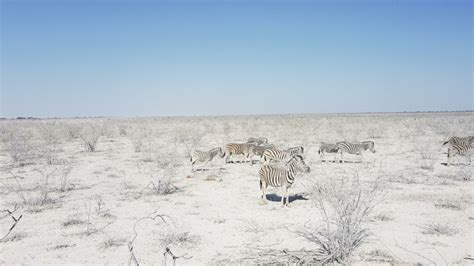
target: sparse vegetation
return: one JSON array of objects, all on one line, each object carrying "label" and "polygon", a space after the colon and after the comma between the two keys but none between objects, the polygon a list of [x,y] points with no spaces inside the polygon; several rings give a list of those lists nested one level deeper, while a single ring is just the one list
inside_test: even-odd
[{"label": "sparse vegetation", "polygon": [[438,200],[438,201],[434,203],[435,207],[439,208],[457,210],[462,210],[463,208],[460,202],[459,202],[452,200]]},{"label": "sparse vegetation", "polygon": [[68,219],[61,224],[62,227],[68,227],[72,226],[81,225],[85,223],[84,221],[76,218],[70,218]]},{"label": "sparse vegetation", "polygon": [[433,155],[433,152],[426,150],[422,150],[420,151],[421,159],[421,168],[425,170],[426,170],[434,171],[435,159]]},{"label": "sparse vegetation", "polygon": [[187,231],[179,230],[173,229],[175,230],[167,230],[161,233],[159,237],[160,245],[164,247],[173,246],[189,246],[187,247],[194,245],[198,240],[198,238]]},{"label": "sparse vegetation", "polygon": [[35,154],[35,147],[32,140],[32,136],[31,132],[27,131],[18,132],[10,131],[6,131],[6,142],[4,147],[14,163],[18,163],[21,167],[34,158]]},{"label": "sparse vegetation", "polygon": [[98,141],[101,135],[101,131],[96,127],[98,126],[88,125],[84,125],[84,126],[77,134],[79,137],[83,142],[86,151],[88,152],[92,152],[96,151]]},{"label": "sparse vegetation", "polygon": [[376,204],[380,203],[381,183],[380,178],[373,182],[363,184],[360,180],[357,174],[352,178],[343,177],[338,180],[333,179],[324,183],[319,182],[311,189],[313,198],[323,218],[323,224],[319,226],[314,226],[306,225],[298,234],[319,247],[314,254],[315,259],[322,263],[345,263],[359,247],[367,241],[369,235],[368,222],[368,218]]},{"label": "sparse vegetation", "polygon": [[[24,263],[21,256],[36,256],[34,245],[56,254],[47,260],[58,264],[65,258],[82,263],[74,247],[89,247],[105,254],[128,252],[135,255],[140,264],[161,263],[167,258],[167,263],[216,264],[221,260],[228,264],[317,264],[328,263],[449,264],[459,259],[458,243],[470,241],[472,199],[470,190],[474,165],[458,164],[446,168],[446,147],[441,144],[448,134],[471,134],[465,130],[474,129],[472,115],[464,114],[404,115],[353,115],[233,117],[113,119],[83,119],[0,121],[0,195],[5,208],[20,207],[14,217],[24,216],[2,243],[5,252],[14,256],[0,259],[0,263]],[[234,164],[226,165],[219,157],[213,162],[216,169],[191,173],[187,150],[196,146],[204,150],[231,142],[247,141],[248,137],[265,137],[277,147],[305,146],[304,157],[315,176],[297,178],[290,192],[291,208],[285,209],[260,204],[257,175],[260,165]],[[371,162],[365,164],[349,163],[345,164],[319,163],[318,146],[320,142],[336,142],[344,139],[373,140],[378,148]],[[166,218],[167,223],[151,220],[139,227],[140,238],[126,249],[124,237],[131,238],[130,222],[157,207],[157,212],[173,216],[173,220]],[[27,137],[26,159],[13,162],[8,143],[12,137],[5,132]],[[97,128],[98,136],[94,153],[83,153],[85,143],[80,135],[88,126]],[[5,213],[0,213],[1,233],[7,233],[14,220]],[[222,248],[210,258],[199,254],[206,248],[214,245]],[[123,255],[107,259],[96,257],[97,263],[123,263]],[[390,181],[383,187],[376,187],[373,181],[377,175]],[[279,201],[280,190],[269,190],[268,200]],[[437,215],[457,223],[430,221]],[[361,172],[360,177],[353,177],[354,171]],[[382,202],[381,195],[386,192],[386,200]],[[400,230],[415,229],[409,234]]]},{"label": "sparse vegetation", "polygon": [[124,238],[112,237],[108,237],[101,243],[100,248],[101,249],[107,249],[124,245],[126,243],[126,239]]},{"label": "sparse vegetation", "polygon": [[448,223],[435,222],[431,222],[422,226],[422,231],[420,231],[424,234],[431,235],[441,235],[452,236],[458,233],[459,230],[455,227]]}]

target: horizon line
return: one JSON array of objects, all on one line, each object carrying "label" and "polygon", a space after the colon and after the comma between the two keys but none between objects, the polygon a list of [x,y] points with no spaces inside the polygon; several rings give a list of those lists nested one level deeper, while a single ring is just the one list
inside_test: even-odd
[{"label": "horizon line", "polygon": [[243,117],[266,116],[300,116],[323,115],[356,115],[379,114],[402,114],[445,113],[467,113],[474,112],[474,108],[469,110],[450,110],[434,111],[430,110],[420,111],[391,111],[369,112],[331,112],[309,113],[286,113],[264,114],[246,114],[224,115],[162,115],[140,116],[71,116],[43,117],[26,116],[8,117],[0,117],[0,120],[42,120],[65,119],[128,119],[135,118],[139,119],[150,118],[190,118],[213,117]]}]

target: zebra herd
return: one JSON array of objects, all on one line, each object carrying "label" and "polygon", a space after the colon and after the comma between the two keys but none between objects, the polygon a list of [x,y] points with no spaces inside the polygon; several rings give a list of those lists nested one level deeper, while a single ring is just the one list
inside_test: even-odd
[{"label": "zebra herd", "polygon": [[[275,145],[269,144],[267,138],[258,138],[250,137],[246,143],[230,143],[226,145],[224,149],[217,147],[207,151],[193,150],[190,155],[190,159],[192,166],[192,171],[195,171],[194,167],[196,163],[203,163],[206,165],[217,156],[224,158],[226,163],[230,162],[230,158],[235,155],[243,155],[244,161],[253,164],[253,157],[258,156],[262,164],[258,172],[262,200],[266,203],[266,190],[268,186],[277,187],[283,187],[284,191],[283,195],[281,199],[282,206],[288,206],[289,201],[288,192],[293,183],[298,172],[310,173],[310,167],[305,163],[303,158],[304,148],[301,146],[285,149],[277,149]],[[320,155],[321,161],[325,161],[325,153],[331,153],[335,154],[334,161],[337,161],[336,157],[339,153],[341,164],[343,161],[343,154],[360,155],[364,160],[364,154],[367,150],[375,154],[375,143],[372,141],[353,142],[342,141],[334,143],[321,143],[318,152]],[[449,144],[447,166],[454,155],[470,155],[474,149],[474,136],[464,137],[465,138],[453,136],[443,143],[443,145]],[[286,162],[283,167],[273,162]]]}]

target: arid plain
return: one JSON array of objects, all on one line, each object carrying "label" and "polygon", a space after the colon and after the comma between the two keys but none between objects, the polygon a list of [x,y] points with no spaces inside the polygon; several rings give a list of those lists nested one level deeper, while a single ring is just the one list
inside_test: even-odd
[{"label": "arid plain", "polygon": [[[474,262],[473,163],[469,163],[469,156],[457,156],[447,167],[447,146],[441,144],[451,136],[474,136],[474,114],[470,112],[444,113],[354,114],[197,117],[51,119],[41,120],[1,120],[0,177],[0,264],[75,263],[126,264],[135,259],[142,264],[172,263],[174,254],[177,264],[222,264],[338,262],[356,264],[468,264]],[[261,163],[254,157],[255,163],[226,163],[218,155],[207,165],[196,165],[201,171],[192,172],[189,155],[193,149],[206,150],[233,142],[244,142],[250,137],[264,137],[278,148],[304,147],[304,160],[311,169],[309,173],[298,174],[290,191],[290,207],[281,207],[282,188],[268,188],[267,205],[261,199],[258,174]],[[326,154],[327,162],[322,162],[318,150],[321,142],[334,143],[341,140],[374,141],[376,153],[344,156],[345,163],[334,162],[334,154]]]}]

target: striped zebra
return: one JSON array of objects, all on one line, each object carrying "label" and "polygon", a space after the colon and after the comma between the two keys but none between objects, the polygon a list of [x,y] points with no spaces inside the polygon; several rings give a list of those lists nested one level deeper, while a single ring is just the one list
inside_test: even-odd
[{"label": "striped zebra", "polygon": [[[277,187],[284,187],[284,193],[281,200],[282,206],[288,206],[289,202],[288,192],[290,188],[294,182],[295,178],[297,172],[303,172],[307,173],[310,172],[310,167],[306,165],[301,155],[294,155],[286,164],[286,168],[282,168],[270,165],[262,165],[258,173],[260,180],[260,187],[262,194],[262,199],[265,204],[267,203],[266,198],[266,190],[268,186]],[[287,199],[285,205],[285,198]]]},{"label": "striped zebra", "polygon": [[[266,144],[268,145],[260,146],[251,146],[249,150],[250,155],[251,159],[253,156],[259,156],[260,158],[261,159],[264,153],[267,149],[275,149],[275,146],[272,144]],[[253,165],[253,160],[252,163]]]},{"label": "striped zebra", "polygon": [[452,136],[454,137],[451,137],[446,141],[442,144],[445,145],[449,143],[451,145],[455,144],[464,145],[472,145],[474,142],[474,136],[462,137]]},{"label": "striped zebra", "polygon": [[229,162],[229,158],[233,155],[244,155],[244,157],[248,160],[250,157],[250,151],[251,147],[255,146],[254,144],[250,143],[230,143],[226,145],[225,150],[225,162],[227,163]]},{"label": "striped zebra", "polygon": [[271,161],[276,160],[278,161],[292,157],[294,155],[300,155],[304,153],[304,149],[301,145],[296,147],[290,148],[285,150],[271,149],[266,149],[262,157],[262,162],[266,164],[270,163]]},{"label": "striped zebra", "polygon": [[[318,154],[320,154],[321,161],[325,162],[325,153],[332,153],[337,154],[338,150],[338,148],[337,144],[333,144],[321,142],[320,145],[318,152]],[[336,159],[333,160],[336,161]]]},{"label": "striped zebra", "polygon": [[356,142],[352,142],[342,141],[336,143],[337,147],[337,151],[341,156],[340,161],[342,164],[343,160],[343,153],[345,153],[359,155],[363,158],[364,158],[363,154],[366,150],[370,150],[373,153],[375,153],[374,142],[372,141]]},{"label": "striped zebra", "polygon": [[259,145],[266,144],[268,143],[268,139],[263,137],[257,138],[251,137],[247,140],[247,144],[248,143]]},{"label": "striped zebra", "polygon": [[201,163],[205,163],[205,167],[216,155],[219,155],[222,159],[224,156],[224,152],[223,154],[222,148],[218,147],[212,149],[208,151],[204,151],[194,150],[190,153],[190,160],[192,165],[192,169],[193,173],[195,171],[194,166],[197,162]]},{"label": "striped zebra", "polygon": [[445,165],[449,166],[452,159],[455,155],[466,156],[468,157],[469,161],[470,164],[471,162],[471,156],[474,150],[474,136],[463,137],[459,137],[453,136],[443,143],[443,145],[449,144],[448,151],[447,160],[447,164]]}]

